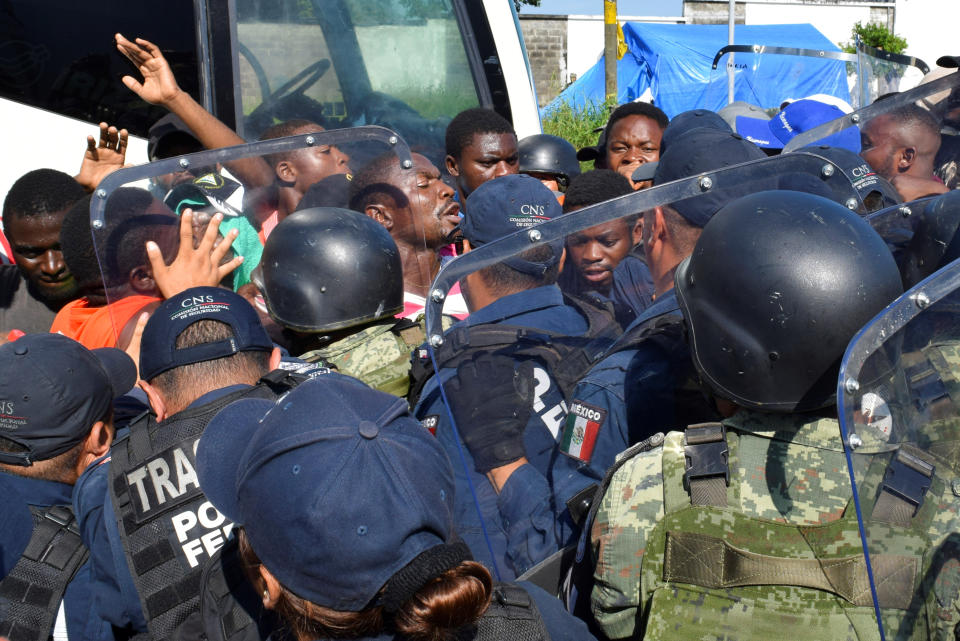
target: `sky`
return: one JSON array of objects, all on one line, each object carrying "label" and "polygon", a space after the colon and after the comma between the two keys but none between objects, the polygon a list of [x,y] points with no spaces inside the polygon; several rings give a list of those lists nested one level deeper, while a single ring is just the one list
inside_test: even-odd
[{"label": "sky", "polygon": [[[554,14],[565,15],[570,14],[603,15],[603,0],[541,0],[541,7],[533,7],[525,4],[521,10],[521,14]],[[618,15],[625,16],[682,16],[682,0],[617,0]]]}]

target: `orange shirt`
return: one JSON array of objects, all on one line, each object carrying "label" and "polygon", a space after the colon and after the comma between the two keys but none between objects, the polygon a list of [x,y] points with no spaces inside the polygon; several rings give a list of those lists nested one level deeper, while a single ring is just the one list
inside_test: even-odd
[{"label": "orange shirt", "polygon": [[60,310],[54,320],[50,330],[53,333],[60,333],[79,342],[89,349],[116,346],[119,334],[130,320],[146,306],[163,299],[148,296],[134,295],[114,301],[104,307],[90,307],[86,298],[82,298],[69,303]]}]

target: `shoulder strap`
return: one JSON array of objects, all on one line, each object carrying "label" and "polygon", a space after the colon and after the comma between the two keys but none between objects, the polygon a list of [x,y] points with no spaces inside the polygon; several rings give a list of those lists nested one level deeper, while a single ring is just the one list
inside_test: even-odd
[{"label": "shoulder strap", "polygon": [[53,506],[46,508],[31,508],[35,523],[32,535],[17,564],[0,582],[0,636],[5,636],[11,641],[46,641],[49,637],[66,588],[78,569],[87,560],[88,552],[81,540],[78,526],[70,508],[65,506]]},{"label": "shoulder strap", "polygon": [[495,583],[490,606],[483,616],[477,623],[477,631],[473,641],[499,641],[503,639],[509,639],[517,641],[549,641],[549,636],[536,604],[530,595],[520,586],[504,583]]},{"label": "shoulder strap", "polygon": [[729,483],[728,447],[726,440],[726,428],[722,423],[716,422],[689,425],[684,432],[684,449],[685,469],[683,479],[684,489],[689,492],[692,505],[722,507],[727,504],[727,487]]}]

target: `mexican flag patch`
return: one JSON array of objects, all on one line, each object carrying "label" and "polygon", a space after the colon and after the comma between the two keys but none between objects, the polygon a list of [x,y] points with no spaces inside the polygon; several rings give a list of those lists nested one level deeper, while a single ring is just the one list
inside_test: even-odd
[{"label": "mexican flag patch", "polygon": [[577,401],[572,404],[567,416],[560,446],[562,452],[585,463],[590,463],[597,436],[606,418],[606,410]]}]

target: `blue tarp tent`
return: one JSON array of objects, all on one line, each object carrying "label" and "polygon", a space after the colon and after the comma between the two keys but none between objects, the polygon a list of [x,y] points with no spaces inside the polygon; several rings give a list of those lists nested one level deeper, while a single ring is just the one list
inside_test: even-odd
[{"label": "blue tarp tent", "polygon": [[[629,22],[623,24],[624,37],[629,50],[618,63],[618,103],[633,101],[649,89],[655,104],[671,117],[688,109],[701,108],[717,110],[727,104],[727,75],[725,66],[730,60],[729,55],[721,59],[717,70],[712,72],[711,65],[716,52],[728,44],[728,25],[650,24]],[[784,99],[799,98],[820,93],[836,96],[850,102],[845,62],[809,57],[737,53],[735,57],[735,98],[766,107],[779,106]],[[810,24],[788,25],[736,25],[735,44],[761,45],[837,51],[837,47]],[[600,104],[604,97],[604,59],[599,61],[540,111],[544,115],[564,103],[579,109],[590,103]]]}]

